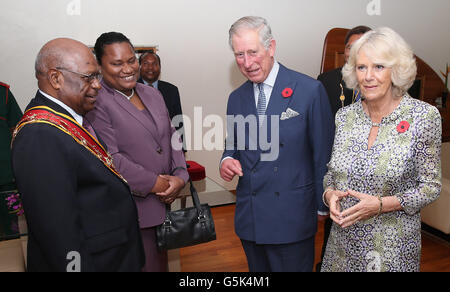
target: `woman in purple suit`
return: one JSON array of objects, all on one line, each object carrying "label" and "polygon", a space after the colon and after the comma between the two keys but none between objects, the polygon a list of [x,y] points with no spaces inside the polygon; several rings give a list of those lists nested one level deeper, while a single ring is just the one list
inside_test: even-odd
[{"label": "woman in purple suit", "polygon": [[179,169],[172,175],[167,175],[177,167],[186,167],[184,155],[180,147],[172,147],[172,137],[176,132],[171,123],[163,98],[158,90],[136,82],[139,76],[139,65],[132,45],[129,39],[121,33],[109,32],[101,35],[97,40],[95,46],[95,53],[103,75],[102,88],[99,92],[95,110],[89,113],[87,118],[103,141],[107,144],[108,150],[111,154],[116,167],[128,182],[135,199],[138,209],[140,224],[146,255],[146,263],[144,271],[167,271],[167,253],[158,251],[156,244],[156,226],[162,224],[165,216],[165,205],[173,202],[189,178],[186,170]]}]

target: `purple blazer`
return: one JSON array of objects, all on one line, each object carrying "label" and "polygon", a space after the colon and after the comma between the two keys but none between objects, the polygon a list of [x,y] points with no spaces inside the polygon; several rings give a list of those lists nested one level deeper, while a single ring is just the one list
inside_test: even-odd
[{"label": "purple blazer", "polygon": [[[106,143],[108,150],[112,155],[115,166],[128,182],[133,194],[142,195],[148,194],[156,182],[158,175],[163,174],[169,174],[175,167],[186,167],[184,153],[173,149],[171,143],[172,135],[176,132],[171,123],[165,103],[159,91],[151,87],[138,83],[135,89],[149,113],[138,111],[127,98],[112,89],[102,81],[102,88],[98,93],[95,109],[85,116],[91,123],[99,137]],[[146,198],[135,196],[141,228],[148,228],[162,224],[165,216],[165,204],[159,201],[159,197],[150,193]],[[189,174],[184,170],[179,170],[174,174],[187,182]]]}]

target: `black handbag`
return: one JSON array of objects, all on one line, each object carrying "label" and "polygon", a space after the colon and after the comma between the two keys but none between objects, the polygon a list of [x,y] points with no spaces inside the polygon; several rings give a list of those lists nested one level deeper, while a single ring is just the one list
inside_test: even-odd
[{"label": "black handbag", "polygon": [[170,206],[166,206],[166,217],[163,224],[157,227],[157,245],[159,250],[167,250],[185,247],[207,242],[212,241],[216,239],[216,235],[214,223],[209,204],[201,204],[196,190],[190,178],[189,179],[191,196],[193,201],[194,207],[179,209],[181,210],[170,211]]}]

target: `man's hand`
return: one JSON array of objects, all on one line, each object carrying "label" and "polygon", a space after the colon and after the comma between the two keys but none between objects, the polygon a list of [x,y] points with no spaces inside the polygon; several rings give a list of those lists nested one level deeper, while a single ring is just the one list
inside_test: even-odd
[{"label": "man's hand", "polygon": [[240,163],[238,160],[229,158],[231,159],[227,159],[223,160],[220,170],[220,174],[222,178],[223,179],[228,182],[229,182],[233,179],[235,175],[242,176],[243,176],[242,168]]},{"label": "man's hand", "polygon": [[171,204],[178,196],[182,189],[184,188],[185,184],[184,180],[176,176],[164,175],[160,175],[157,179],[161,178],[167,181],[169,185],[169,186],[166,190],[161,192],[157,192],[156,195],[160,196],[161,201],[167,204]]}]

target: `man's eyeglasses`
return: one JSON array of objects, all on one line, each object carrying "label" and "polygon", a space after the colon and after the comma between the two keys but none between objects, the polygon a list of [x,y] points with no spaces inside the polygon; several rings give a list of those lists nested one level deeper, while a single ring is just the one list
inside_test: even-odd
[{"label": "man's eyeglasses", "polygon": [[89,75],[73,71],[67,69],[62,67],[56,67],[57,70],[70,72],[71,73],[79,75],[82,78],[89,83],[91,83],[95,80],[97,80],[100,82],[102,79],[102,74],[98,72],[93,73]]}]

